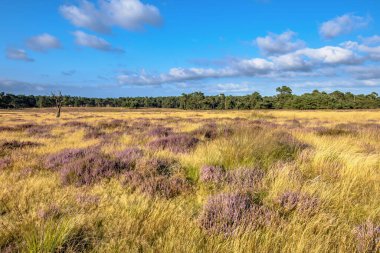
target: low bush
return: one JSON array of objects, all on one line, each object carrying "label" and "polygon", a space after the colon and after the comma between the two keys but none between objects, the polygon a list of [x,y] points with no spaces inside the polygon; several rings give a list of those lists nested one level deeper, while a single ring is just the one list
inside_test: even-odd
[{"label": "low bush", "polygon": [[138,190],[151,196],[157,196],[169,199],[177,196],[184,192],[189,191],[191,188],[190,182],[180,173],[177,168],[178,164],[174,161],[157,158],[153,158],[144,161],[137,165],[135,170],[126,172],[125,175],[124,185],[133,190]]},{"label": "low bush", "polygon": [[90,148],[84,149],[65,150],[57,154],[52,155],[47,158],[46,165],[49,168],[58,170],[60,174],[62,183],[66,185],[69,184],[74,184],[78,186],[85,185],[90,185],[104,178],[110,178],[117,175],[123,171],[128,170],[130,165],[117,158],[113,158],[108,155],[104,154],[95,148]]},{"label": "low bush", "polygon": [[222,193],[210,197],[205,204],[199,217],[199,222],[202,228],[211,233],[220,233],[228,235],[232,233],[239,228],[246,229],[248,228],[255,229],[269,225],[274,220],[275,216],[271,210],[263,206],[256,203],[250,195],[242,193]]},{"label": "low bush", "polygon": [[170,152],[179,153],[183,153],[191,151],[196,146],[199,141],[198,139],[187,134],[174,134],[176,135],[171,135],[167,137],[160,138],[151,142],[148,144],[151,149],[155,150],[166,149],[172,151]]},{"label": "low bush", "polygon": [[281,210],[284,214],[288,214],[293,211],[296,211],[302,214],[306,214],[310,215],[314,214],[318,211],[319,203],[318,199],[309,195],[300,193],[300,192],[287,191],[283,193],[278,197],[278,202],[280,206]]},{"label": "low bush", "polygon": [[380,250],[380,225],[377,225],[370,221],[368,221],[358,226],[354,229],[354,234],[356,238],[357,251],[367,253],[372,253],[379,252]]}]

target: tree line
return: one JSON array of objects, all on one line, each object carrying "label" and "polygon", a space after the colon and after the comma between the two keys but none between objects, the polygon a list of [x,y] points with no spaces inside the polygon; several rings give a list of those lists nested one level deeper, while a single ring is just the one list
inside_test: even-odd
[{"label": "tree line", "polygon": [[[272,96],[263,96],[257,92],[247,95],[241,96],[223,95],[207,96],[200,92],[196,92],[179,96],[155,97],[130,97],[108,98],[91,98],[71,96],[62,96],[62,106],[69,107],[116,107],[139,108],[175,108],[188,110],[192,110],[196,109],[200,110],[249,109],[298,109],[302,110],[311,109],[371,109],[380,108],[380,96],[375,92],[368,94],[363,94],[355,95],[349,92],[336,91],[329,93],[316,90],[310,93],[305,93],[301,95],[294,95],[290,87],[283,86],[276,89],[277,94]],[[52,96],[15,95],[2,92],[0,94],[0,108],[5,109],[30,108],[39,108],[52,107],[56,106],[56,97]]]}]

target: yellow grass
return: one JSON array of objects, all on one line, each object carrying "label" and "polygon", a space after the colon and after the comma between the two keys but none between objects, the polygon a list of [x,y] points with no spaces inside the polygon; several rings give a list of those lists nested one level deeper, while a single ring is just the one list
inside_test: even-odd
[{"label": "yellow grass", "polygon": [[[16,150],[8,154],[14,163],[0,171],[0,250],[12,250],[26,252],[79,251],[102,252],[354,252],[358,250],[356,238],[353,232],[355,227],[367,221],[380,225],[380,133],[365,127],[364,124],[380,124],[380,111],[187,111],[173,110],[79,109],[65,108],[60,119],[56,119],[52,110],[40,110],[0,111],[0,126],[15,126],[26,123],[42,125],[55,124],[50,137],[41,137],[29,134],[25,131],[0,131],[0,141],[28,141],[41,143],[41,146]],[[85,130],[62,126],[65,122],[78,121],[94,125],[114,119],[122,119],[130,123],[137,122],[144,118],[155,124],[159,124],[173,128],[175,132],[191,132],[204,124],[209,119],[220,125],[228,125],[237,129],[232,137],[221,137],[210,141],[202,140],[195,150],[184,154],[176,154],[166,150],[152,153],[146,145],[155,138],[143,134],[122,133],[110,142],[102,145],[102,151],[111,155],[128,147],[138,146],[155,156],[171,157],[179,161],[194,185],[192,192],[170,199],[147,196],[122,184],[122,176],[100,182],[91,186],[62,185],[57,173],[44,168],[44,160],[46,156],[68,148],[83,148],[103,143],[98,139],[84,139]],[[276,209],[278,196],[283,192],[292,190],[316,196],[321,202],[315,215],[306,217],[296,214],[291,215],[279,226],[274,225],[254,230],[237,231],[234,235],[212,234],[201,228],[197,218],[208,196],[225,190],[206,185],[199,180],[199,170],[204,165],[220,165],[230,170],[242,167],[256,167],[258,161],[248,156],[257,145],[261,145],[277,131],[284,131],[293,135],[296,139],[310,146],[296,155],[295,160],[270,163],[265,169],[263,204]],[[260,120],[278,124],[276,129],[266,129],[265,138],[261,140],[254,139],[246,125],[237,127],[240,118],[250,121]],[[361,125],[355,134],[333,135],[317,135],[315,129],[322,127],[331,128],[341,123]],[[52,206],[59,208],[61,214],[58,218],[43,220],[38,213]],[[82,194],[98,198],[97,203],[81,203],[76,200]],[[65,248],[65,243],[77,241],[82,245]],[[290,127],[293,120],[300,122],[301,127]],[[112,132],[123,131],[117,128],[106,131]]]}]

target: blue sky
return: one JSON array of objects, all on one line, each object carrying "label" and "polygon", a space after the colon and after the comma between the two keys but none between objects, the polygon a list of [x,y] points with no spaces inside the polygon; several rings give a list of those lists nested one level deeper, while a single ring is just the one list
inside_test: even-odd
[{"label": "blue sky", "polygon": [[257,91],[266,95],[274,94],[276,86],[285,85],[292,87],[295,93],[309,92],[315,89],[328,91],[339,90],[359,93],[380,92],[380,0],[338,0],[304,1],[256,0],[222,1],[211,0],[195,1],[175,0],[51,0],[47,1],[13,0],[1,0],[0,5],[0,53],[0,90],[18,94],[49,94],[60,89],[64,94],[97,97],[142,96],[164,96],[199,91],[209,94],[247,94]]}]

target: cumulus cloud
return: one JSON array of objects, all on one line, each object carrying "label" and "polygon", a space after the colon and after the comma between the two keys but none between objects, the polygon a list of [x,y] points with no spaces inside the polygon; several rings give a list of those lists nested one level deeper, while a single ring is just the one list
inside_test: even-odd
[{"label": "cumulus cloud", "polygon": [[306,45],[304,41],[294,38],[296,37],[296,33],[292,31],[287,31],[281,34],[270,33],[265,37],[260,37],[256,38],[256,43],[261,51],[266,55],[279,55],[297,50],[305,47]]},{"label": "cumulus cloud", "polygon": [[378,35],[373,35],[375,36],[367,37],[360,37],[360,38],[363,43],[363,44],[370,45],[376,44],[380,44],[380,36]]},{"label": "cumulus cloud", "polygon": [[122,74],[118,76],[118,82],[123,85],[125,84],[134,85],[158,85],[166,83],[178,83],[180,82],[197,80],[211,78],[218,78],[236,76],[236,71],[232,69],[228,68],[220,69],[215,69],[191,68],[187,69],[181,68],[173,68],[169,70],[169,72],[164,74],[154,75],[148,74],[143,71],[140,73],[134,73]]},{"label": "cumulus cloud", "polygon": [[345,14],[345,15],[337,17],[331,20],[324,22],[320,27],[319,31],[320,35],[327,39],[331,39],[344,34],[348,34],[357,29],[359,29],[367,26],[370,20],[369,18],[358,16],[356,16],[352,14]]},{"label": "cumulus cloud", "polygon": [[30,58],[25,50],[21,49],[12,48],[8,48],[6,51],[6,57],[9,59],[13,60],[17,60],[29,62],[33,62],[35,60],[31,58]]},{"label": "cumulus cloud", "polygon": [[122,53],[125,52],[121,49],[113,47],[112,45],[105,40],[99,37],[85,33],[81,31],[77,31],[73,32],[73,36],[74,34],[76,44],[84,47],[88,47],[103,51],[112,52]]},{"label": "cumulus cloud", "polygon": [[61,44],[59,40],[55,37],[49,34],[45,33],[43,34],[32,37],[27,40],[27,46],[31,49],[37,51],[41,51],[43,52],[52,49],[56,49],[61,47]]},{"label": "cumulus cloud", "polygon": [[310,59],[319,63],[330,64],[354,64],[359,62],[360,60],[356,54],[352,51],[348,49],[343,48],[334,46],[327,46],[320,48],[316,49],[308,48],[300,50],[299,49],[296,53],[297,55],[301,55],[309,58]]},{"label": "cumulus cloud", "polygon": [[82,0],[78,6],[74,5],[64,5],[60,7],[61,14],[75,26],[89,29],[98,32],[105,33],[109,32],[114,25],[128,30],[137,30],[142,28],[146,25],[159,25],[162,21],[160,13],[157,7],[149,4],[144,4],[139,0],[98,0],[98,7],[86,0]]},{"label": "cumulus cloud", "polygon": [[350,49],[336,46],[328,46],[319,48],[305,48],[292,52],[278,56],[271,56],[266,59],[262,58],[242,59],[238,60],[234,59],[230,64],[222,68],[172,68],[166,73],[156,75],[148,74],[144,72],[140,73],[132,73],[122,74],[118,76],[118,80],[121,85],[158,85],[168,83],[175,83],[214,78],[243,77],[266,77],[268,78],[301,75],[313,76],[316,72],[325,73],[319,69],[328,69],[340,66],[348,66],[361,63],[364,59]]},{"label": "cumulus cloud", "polygon": [[380,46],[376,46],[372,47],[368,45],[359,43],[354,41],[348,41],[341,44],[344,47],[348,49],[357,51],[365,54],[364,58],[365,57],[370,60],[375,61],[380,61]]}]

